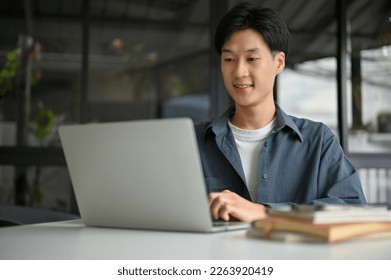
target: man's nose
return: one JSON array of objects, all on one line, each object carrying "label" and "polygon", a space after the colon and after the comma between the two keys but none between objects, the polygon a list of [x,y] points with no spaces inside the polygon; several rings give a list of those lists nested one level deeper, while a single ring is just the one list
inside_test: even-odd
[{"label": "man's nose", "polygon": [[239,78],[248,76],[249,72],[248,73],[248,68],[244,60],[238,60],[235,66],[234,71],[234,75]]}]

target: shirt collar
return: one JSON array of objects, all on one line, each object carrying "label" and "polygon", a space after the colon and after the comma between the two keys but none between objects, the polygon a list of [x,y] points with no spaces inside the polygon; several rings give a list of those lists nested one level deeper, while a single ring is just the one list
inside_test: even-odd
[{"label": "shirt collar", "polygon": [[275,128],[276,131],[278,131],[284,128],[285,127],[289,127],[299,138],[302,143],[304,140],[301,132],[294,121],[292,117],[288,115],[281,109],[277,103],[276,104],[276,112],[277,118],[276,116],[277,122]]},{"label": "shirt collar", "polygon": [[[228,124],[228,120],[230,116],[234,113],[235,109],[234,105],[229,108],[219,117],[213,120],[206,128],[204,132],[204,137],[211,129],[216,136],[225,134],[229,132]],[[303,141],[303,137],[299,129],[293,120],[291,116],[287,115],[279,106],[276,102],[276,125],[274,129],[275,132],[279,131],[286,127],[290,128],[292,132],[296,134],[299,138],[302,143]]]}]

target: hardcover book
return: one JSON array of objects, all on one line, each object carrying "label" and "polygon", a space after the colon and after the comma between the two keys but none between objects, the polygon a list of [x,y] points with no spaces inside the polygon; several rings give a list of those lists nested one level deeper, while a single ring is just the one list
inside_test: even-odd
[{"label": "hardcover book", "polygon": [[325,242],[330,243],[354,239],[391,238],[391,218],[390,211],[385,207],[373,207],[327,206],[315,206],[307,205],[297,206],[293,209],[288,211],[282,210],[269,209],[267,218],[259,220],[253,222],[251,227],[248,231],[248,236],[274,240],[293,241]]},{"label": "hardcover book", "polygon": [[312,205],[295,205],[289,210],[282,210],[269,208],[267,211],[268,216],[273,217],[284,217],[309,221],[316,224],[331,223],[363,222],[374,222],[379,221],[384,222],[386,221],[391,222],[391,211],[384,206],[364,206],[342,205],[324,205],[320,206]]}]

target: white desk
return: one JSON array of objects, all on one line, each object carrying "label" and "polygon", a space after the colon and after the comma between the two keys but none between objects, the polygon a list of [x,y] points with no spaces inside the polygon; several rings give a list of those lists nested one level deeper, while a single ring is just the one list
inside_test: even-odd
[{"label": "white desk", "polygon": [[332,259],[366,259],[370,260],[379,259],[391,260],[391,240],[363,241],[347,242],[335,244],[283,243],[275,241],[247,238],[244,230],[220,233],[192,233],[115,229],[86,227],[80,220],[71,221],[0,228],[0,259],[12,260],[25,259],[54,259],[58,260],[73,259],[88,259],[92,260],[107,259],[143,259],[147,260],[156,259],[181,260],[197,259],[201,260],[210,259],[264,259],[275,260]]}]

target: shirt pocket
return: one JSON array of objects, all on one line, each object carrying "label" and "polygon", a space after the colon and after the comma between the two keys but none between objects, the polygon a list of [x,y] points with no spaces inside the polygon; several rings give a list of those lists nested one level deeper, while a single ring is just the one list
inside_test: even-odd
[{"label": "shirt pocket", "polygon": [[207,190],[208,193],[217,192],[221,192],[225,190],[230,190],[230,187],[225,183],[218,179],[219,178],[207,177],[209,178],[205,178],[205,182]]}]

